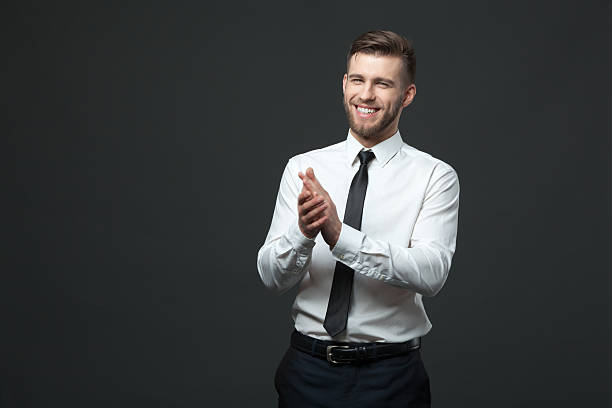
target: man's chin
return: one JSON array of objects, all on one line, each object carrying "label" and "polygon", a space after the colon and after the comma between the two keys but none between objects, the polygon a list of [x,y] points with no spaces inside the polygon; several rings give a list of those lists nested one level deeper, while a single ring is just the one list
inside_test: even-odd
[{"label": "man's chin", "polygon": [[364,122],[354,118],[353,119],[349,124],[352,130],[360,135],[366,135],[371,136],[372,132],[376,130],[377,126],[376,127],[376,123],[368,124],[362,123]]},{"label": "man's chin", "polygon": [[353,135],[358,137],[361,139],[367,140],[376,139],[374,132],[364,131],[363,129],[359,129],[351,128],[351,133],[352,131]]},{"label": "man's chin", "polygon": [[375,139],[377,135],[381,131],[375,123],[369,126],[361,126],[356,123],[351,123],[351,130],[357,135],[364,139]]}]

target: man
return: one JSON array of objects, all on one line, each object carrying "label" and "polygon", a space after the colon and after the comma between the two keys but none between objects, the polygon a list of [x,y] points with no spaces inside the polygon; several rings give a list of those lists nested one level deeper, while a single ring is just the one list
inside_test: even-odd
[{"label": "man", "polygon": [[264,284],[275,291],[283,292],[300,283],[292,313],[295,323],[290,345],[276,373],[275,383],[281,407],[430,407],[429,378],[420,357],[420,339],[432,328],[422,304],[422,296],[435,296],[447,278],[455,248],[458,212],[459,188],[457,175],[451,166],[404,143],[397,129],[401,113],[415,98],[415,57],[410,41],[390,31],[372,31],[359,36],[350,47],[347,60],[347,71],[342,81],[344,105],[350,128],[345,141],[295,156],[289,160],[282,177],[269,233],[258,254],[258,270]]}]

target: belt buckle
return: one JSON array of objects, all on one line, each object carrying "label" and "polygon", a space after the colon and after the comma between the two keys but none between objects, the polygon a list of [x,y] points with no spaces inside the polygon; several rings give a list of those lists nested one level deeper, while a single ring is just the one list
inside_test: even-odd
[{"label": "belt buckle", "polygon": [[343,364],[348,364],[351,362],[347,361],[338,361],[333,359],[332,353],[334,349],[338,348],[343,349],[347,349],[351,347],[347,345],[328,345],[326,350],[326,354],[327,360],[330,364],[334,365]]}]

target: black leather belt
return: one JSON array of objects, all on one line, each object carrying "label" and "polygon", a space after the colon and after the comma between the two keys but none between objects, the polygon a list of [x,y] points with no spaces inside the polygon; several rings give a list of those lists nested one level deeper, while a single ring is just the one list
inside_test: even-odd
[{"label": "black leather belt", "polygon": [[295,329],[291,336],[291,346],[301,351],[322,359],[327,360],[331,365],[346,364],[355,364],[387,358],[409,353],[409,352],[420,348],[420,338],[418,337],[402,343],[348,343],[320,340],[301,334]]}]

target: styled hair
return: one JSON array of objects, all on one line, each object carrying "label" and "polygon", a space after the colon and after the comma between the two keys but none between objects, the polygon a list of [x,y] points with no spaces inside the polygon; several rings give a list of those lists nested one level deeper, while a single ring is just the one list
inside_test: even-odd
[{"label": "styled hair", "polygon": [[391,31],[374,30],[366,32],[355,39],[352,43],[347,56],[347,72],[352,56],[358,53],[368,54],[378,56],[395,56],[400,57],[403,63],[405,76],[405,84],[407,85],[415,83],[416,67],[416,58],[414,49],[411,41],[400,35]]}]

